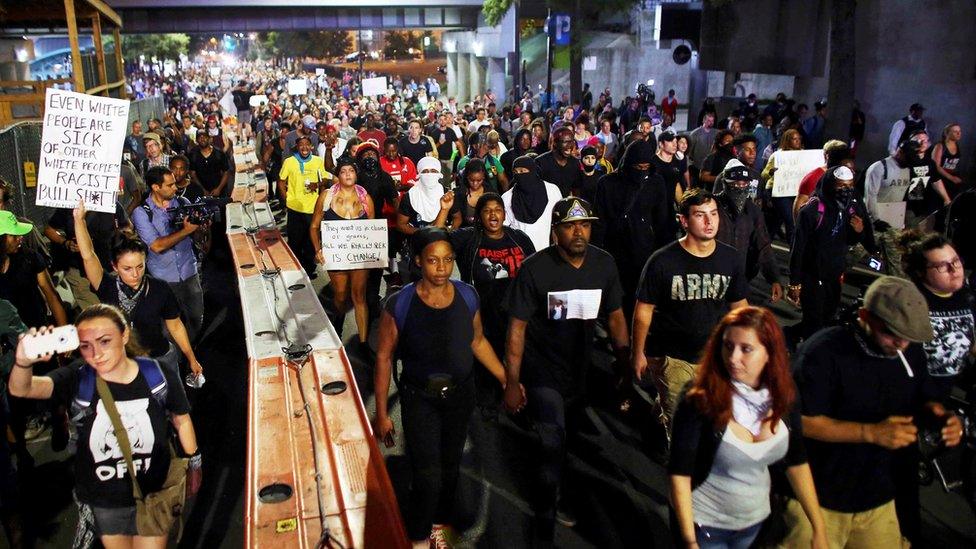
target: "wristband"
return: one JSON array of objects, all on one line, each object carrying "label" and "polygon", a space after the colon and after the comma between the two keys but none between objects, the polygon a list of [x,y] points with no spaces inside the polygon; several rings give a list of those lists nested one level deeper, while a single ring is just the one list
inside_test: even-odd
[{"label": "wristband", "polygon": [[31,369],[33,368],[33,364],[25,365],[27,366],[21,365],[15,361],[14,362],[14,366],[25,369]]},{"label": "wristband", "polygon": [[192,470],[199,470],[202,466],[202,455],[198,452],[189,457],[188,468]]}]

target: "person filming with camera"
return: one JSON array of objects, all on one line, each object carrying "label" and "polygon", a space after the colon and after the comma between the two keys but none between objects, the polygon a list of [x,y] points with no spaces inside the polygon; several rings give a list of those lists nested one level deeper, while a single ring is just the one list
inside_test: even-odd
[{"label": "person filming with camera", "polygon": [[145,179],[150,194],[142,205],[133,211],[133,223],[140,239],[148,245],[147,269],[150,275],[167,283],[175,294],[191,340],[196,336],[203,322],[203,294],[197,260],[193,245],[193,235],[201,226],[194,223],[188,218],[179,218],[167,209],[179,205],[186,206],[190,203],[184,198],[176,198],[177,184],[173,173],[169,168],[158,166],[148,169]]}]

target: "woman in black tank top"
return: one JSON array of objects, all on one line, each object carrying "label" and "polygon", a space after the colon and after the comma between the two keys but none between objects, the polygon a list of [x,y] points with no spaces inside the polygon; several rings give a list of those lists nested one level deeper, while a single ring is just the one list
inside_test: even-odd
[{"label": "woman in black tank top", "polygon": [[369,318],[366,297],[366,288],[369,269],[339,270],[329,269],[322,252],[321,225],[323,220],[340,223],[347,221],[373,218],[374,208],[372,201],[365,189],[357,184],[357,167],[350,157],[343,157],[338,160],[336,183],[325,192],[319,194],[313,214],[310,230],[311,241],[316,253],[316,262],[326,266],[333,289],[334,318],[336,331],[341,337],[343,320],[349,309],[350,293],[358,330],[358,339],[361,350],[368,351],[367,339]]},{"label": "woman in black tank top", "polygon": [[960,153],[959,144],[962,135],[961,126],[956,123],[950,123],[943,128],[941,141],[932,148],[932,159],[939,174],[947,184],[945,186],[949,196],[953,198],[960,192],[963,181],[959,174]]},{"label": "woman in black tank top", "polygon": [[504,387],[506,373],[483,333],[477,295],[470,285],[449,279],[454,267],[454,251],[443,228],[426,227],[411,236],[411,246],[422,275],[420,282],[408,285],[388,298],[381,316],[374,379],[376,407],[373,433],[389,447],[394,445],[394,426],[388,412],[388,394],[395,351],[404,365],[398,382],[404,438],[413,475],[409,501],[405,508],[408,535],[415,544],[429,540],[433,547],[444,539],[453,515],[459,469],[470,418],[475,406],[475,388],[471,374],[475,356]]}]

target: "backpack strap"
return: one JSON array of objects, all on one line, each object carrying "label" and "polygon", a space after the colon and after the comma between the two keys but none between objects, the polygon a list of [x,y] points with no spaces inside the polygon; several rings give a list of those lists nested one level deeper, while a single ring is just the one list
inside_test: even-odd
[{"label": "backpack strap", "polygon": [[96,375],[94,370],[86,363],[82,363],[78,369],[78,389],[72,402],[72,416],[90,407],[95,393],[95,381]]},{"label": "backpack strap", "polygon": [[152,223],[153,219],[153,212],[147,201],[151,198],[146,198],[148,200],[143,202],[140,206],[147,215],[149,222]]},{"label": "backpack strap", "polygon": [[819,229],[824,219],[825,215],[825,205],[823,201],[817,199],[817,214],[818,214],[817,218],[816,229]]},{"label": "backpack strap", "polygon": [[410,305],[416,293],[416,283],[412,282],[402,287],[397,297],[397,301],[394,306],[394,317],[398,331],[402,331]]},{"label": "backpack strap", "polygon": [[459,280],[449,279],[454,286],[456,291],[460,293],[465,302],[472,317],[472,319],[479,309],[479,300],[475,289],[471,285]]},{"label": "backpack strap", "polygon": [[168,384],[160,364],[154,359],[146,357],[136,357],[136,361],[139,367],[140,373],[146,381],[152,396],[165,411],[168,392]]}]

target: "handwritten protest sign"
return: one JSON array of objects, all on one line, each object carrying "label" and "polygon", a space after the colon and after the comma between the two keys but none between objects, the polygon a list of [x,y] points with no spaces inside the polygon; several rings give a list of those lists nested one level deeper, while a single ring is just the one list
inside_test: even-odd
[{"label": "handwritten protest sign", "polygon": [[46,93],[39,169],[35,205],[64,208],[74,208],[82,197],[90,211],[115,212],[116,193],[119,189],[120,165],[128,121],[129,101],[48,88]]},{"label": "handwritten protest sign", "polygon": [[366,96],[375,96],[384,95],[387,93],[388,89],[387,77],[366,78],[362,79],[363,95]]},{"label": "handwritten protest sign", "polygon": [[289,95],[294,96],[301,96],[307,94],[308,85],[307,80],[303,79],[292,79],[288,81],[288,85],[287,90]]},{"label": "handwritten protest sign", "polygon": [[823,151],[819,149],[790,151],[780,150],[775,152],[775,166],[773,192],[772,197],[785,197],[796,196],[801,181],[810,171],[824,165]]},{"label": "handwritten protest sign", "polygon": [[326,270],[347,270],[369,268],[383,268],[388,266],[388,232],[386,219],[364,219],[344,221],[325,221],[321,223],[322,250]]}]

